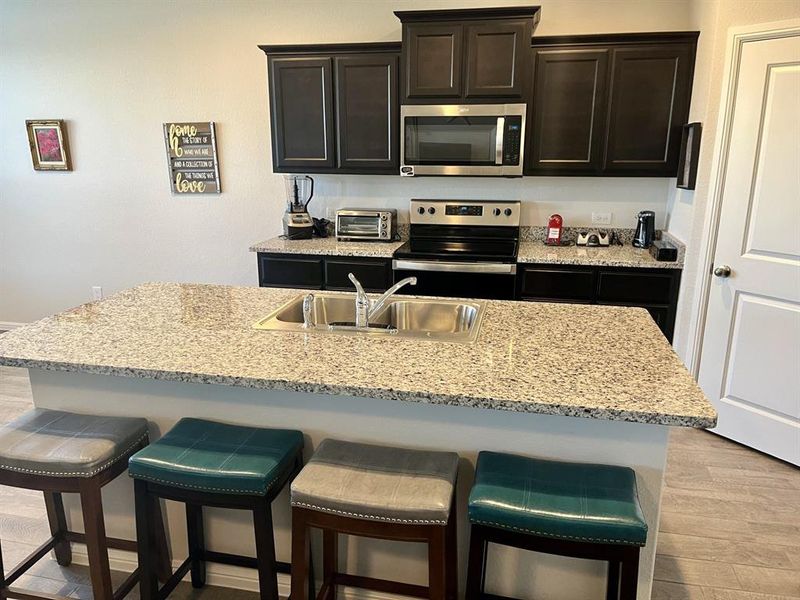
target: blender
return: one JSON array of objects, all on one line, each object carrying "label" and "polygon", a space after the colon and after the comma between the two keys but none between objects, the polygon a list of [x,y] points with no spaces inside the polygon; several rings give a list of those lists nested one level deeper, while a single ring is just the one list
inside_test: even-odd
[{"label": "blender", "polygon": [[303,175],[284,175],[287,195],[287,207],[283,219],[283,232],[285,237],[290,240],[305,239],[311,239],[313,231],[313,222],[306,208],[313,197],[314,185],[313,179],[309,176]]}]

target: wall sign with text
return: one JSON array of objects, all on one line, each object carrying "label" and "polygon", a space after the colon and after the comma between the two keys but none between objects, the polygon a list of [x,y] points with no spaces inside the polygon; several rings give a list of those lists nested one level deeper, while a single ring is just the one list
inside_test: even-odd
[{"label": "wall sign with text", "polygon": [[172,191],[176,194],[201,194],[220,193],[221,189],[217,154],[214,122],[191,122],[187,123],[164,123],[164,129]]}]

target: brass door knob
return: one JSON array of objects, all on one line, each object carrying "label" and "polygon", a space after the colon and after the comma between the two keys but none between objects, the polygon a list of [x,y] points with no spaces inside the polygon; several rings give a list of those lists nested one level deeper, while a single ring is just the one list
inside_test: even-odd
[{"label": "brass door knob", "polygon": [[728,265],[720,265],[713,270],[713,274],[718,277],[725,278],[730,277],[732,270]]}]

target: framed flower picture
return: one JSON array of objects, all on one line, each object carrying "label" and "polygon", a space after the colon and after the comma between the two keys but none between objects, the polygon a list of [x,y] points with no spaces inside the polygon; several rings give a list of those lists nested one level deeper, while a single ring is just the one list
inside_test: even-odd
[{"label": "framed flower picture", "polygon": [[26,120],[27,131],[34,170],[50,170],[71,171],[72,169],[69,152],[66,127],[63,120]]}]

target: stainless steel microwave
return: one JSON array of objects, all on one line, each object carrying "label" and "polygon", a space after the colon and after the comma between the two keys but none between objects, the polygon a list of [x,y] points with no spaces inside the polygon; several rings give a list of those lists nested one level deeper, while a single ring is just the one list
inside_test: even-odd
[{"label": "stainless steel microwave", "polygon": [[378,210],[360,209],[341,209],[336,211],[335,234],[337,239],[353,241],[358,240],[392,241],[396,238],[397,222],[397,211],[393,209]]},{"label": "stainless steel microwave", "polygon": [[400,174],[405,176],[432,175],[522,176],[524,156],[526,104],[475,104],[471,105],[405,105],[401,107],[401,163]]}]

